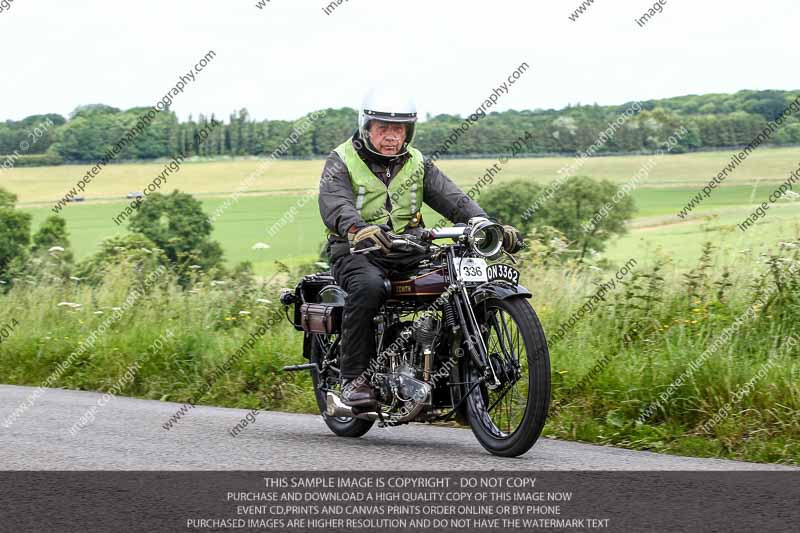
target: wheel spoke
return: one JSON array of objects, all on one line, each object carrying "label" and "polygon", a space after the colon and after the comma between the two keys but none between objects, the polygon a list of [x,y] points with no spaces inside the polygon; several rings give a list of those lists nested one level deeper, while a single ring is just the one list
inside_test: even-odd
[{"label": "wheel spoke", "polygon": [[[490,361],[502,386],[496,389],[481,388],[482,393],[473,400],[477,409],[486,413],[480,419],[480,423],[496,438],[508,438],[515,433],[523,421],[528,402],[529,382],[526,348],[520,326],[514,316],[503,307],[496,305],[485,309],[483,313],[485,323],[489,326],[484,335]],[[470,379],[478,378],[477,374]]]},{"label": "wheel spoke", "polygon": [[495,331],[497,331],[498,342],[505,356],[509,355],[508,350],[505,345],[506,330],[505,321],[502,311],[500,311],[502,327],[502,333],[500,330],[497,319],[497,314],[494,315],[493,320],[495,324]]}]

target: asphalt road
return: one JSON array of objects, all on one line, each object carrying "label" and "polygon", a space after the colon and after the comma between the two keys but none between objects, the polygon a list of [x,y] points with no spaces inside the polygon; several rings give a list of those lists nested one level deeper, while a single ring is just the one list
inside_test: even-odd
[{"label": "asphalt road", "polygon": [[332,434],[318,416],[268,412],[259,413],[255,422],[234,438],[228,432],[247,414],[246,410],[198,406],[167,432],[162,426],[179,408],[180,404],[117,397],[97,410],[94,421],[73,435],[68,431],[102,395],[96,393],[50,389],[7,429],[1,423],[36,389],[24,387],[0,385],[0,470],[394,470],[784,470],[790,467],[711,459],[688,458],[547,439],[540,439],[531,451],[516,459],[497,458],[484,451],[469,430],[416,424],[386,429],[374,428],[361,439],[339,438]]}]

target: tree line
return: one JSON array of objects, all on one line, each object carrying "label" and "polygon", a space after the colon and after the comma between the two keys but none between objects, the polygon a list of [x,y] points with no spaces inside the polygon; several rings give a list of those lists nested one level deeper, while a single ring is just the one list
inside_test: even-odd
[{"label": "tree line", "polygon": [[[729,94],[693,95],[639,102],[640,111],[630,118],[597,150],[596,154],[652,151],[664,145],[667,137],[681,125],[689,132],[671,152],[711,149],[748,144],[772,120],[778,116],[800,95],[800,91],[746,91]],[[35,115],[22,120],[0,122],[0,157],[14,153],[15,166],[95,161],[121,138],[147,109],[141,107],[124,110],[101,104],[80,106],[66,118],[56,114]],[[531,132],[524,151],[529,154],[575,154],[587,149],[633,102],[617,106],[577,105],[558,110],[513,110],[492,113],[472,124],[447,151],[447,155],[468,156],[503,153],[522,131]],[[245,108],[230,114],[223,126],[215,129],[209,141],[198,143],[196,134],[219,117],[202,115],[182,122],[169,109],[158,114],[152,124],[122,152],[117,160],[143,160],[171,157],[178,155],[209,157],[228,156],[266,156],[275,151],[294,130],[296,121],[254,119]],[[322,157],[353,133],[357,115],[353,108],[327,109],[283,155],[289,157]],[[428,155],[441,148],[454,129],[461,126],[464,119],[457,115],[428,116],[420,123],[415,145]],[[793,113],[768,142],[775,146],[800,144],[800,118]],[[32,145],[25,142],[33,128],[45,120],[53,124]]]}]

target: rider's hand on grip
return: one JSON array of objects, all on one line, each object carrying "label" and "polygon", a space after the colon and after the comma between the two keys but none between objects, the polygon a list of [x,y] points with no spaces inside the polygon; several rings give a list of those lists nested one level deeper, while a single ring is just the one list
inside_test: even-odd
[{"label": "rider's hand on grip", "polygon": [[503,248],[508,253],[515,253],[522,249],[524,243],[523,240],[522,235],[515,227],[508,225],[504,225]]},{"label": "rider's hand on grip", "polygon": [[382,253],[386,253],[390,250],[392,243],[390,238],[382,228],[376,225],[369,225],[348,234],[351,250],[355,252],[360,252],[370,250],[377,250]]}]

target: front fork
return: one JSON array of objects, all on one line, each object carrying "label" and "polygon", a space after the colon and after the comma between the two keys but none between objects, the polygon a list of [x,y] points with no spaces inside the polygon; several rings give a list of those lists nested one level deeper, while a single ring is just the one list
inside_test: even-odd
[{"label": "front fork", "polygon": [[472,360],[478,369],[482,369],[482,377],[488,388],[495,389],[501,385],[500,381],[489,357],[488,350],[480,326],[474,313],[466,287],[458,278],[454,263],[452,248],[447,257],[451,283],[456,284],[457,290],[452,293],[452,303],[457,315],[460,328],[463,333],[463,341]]}]

